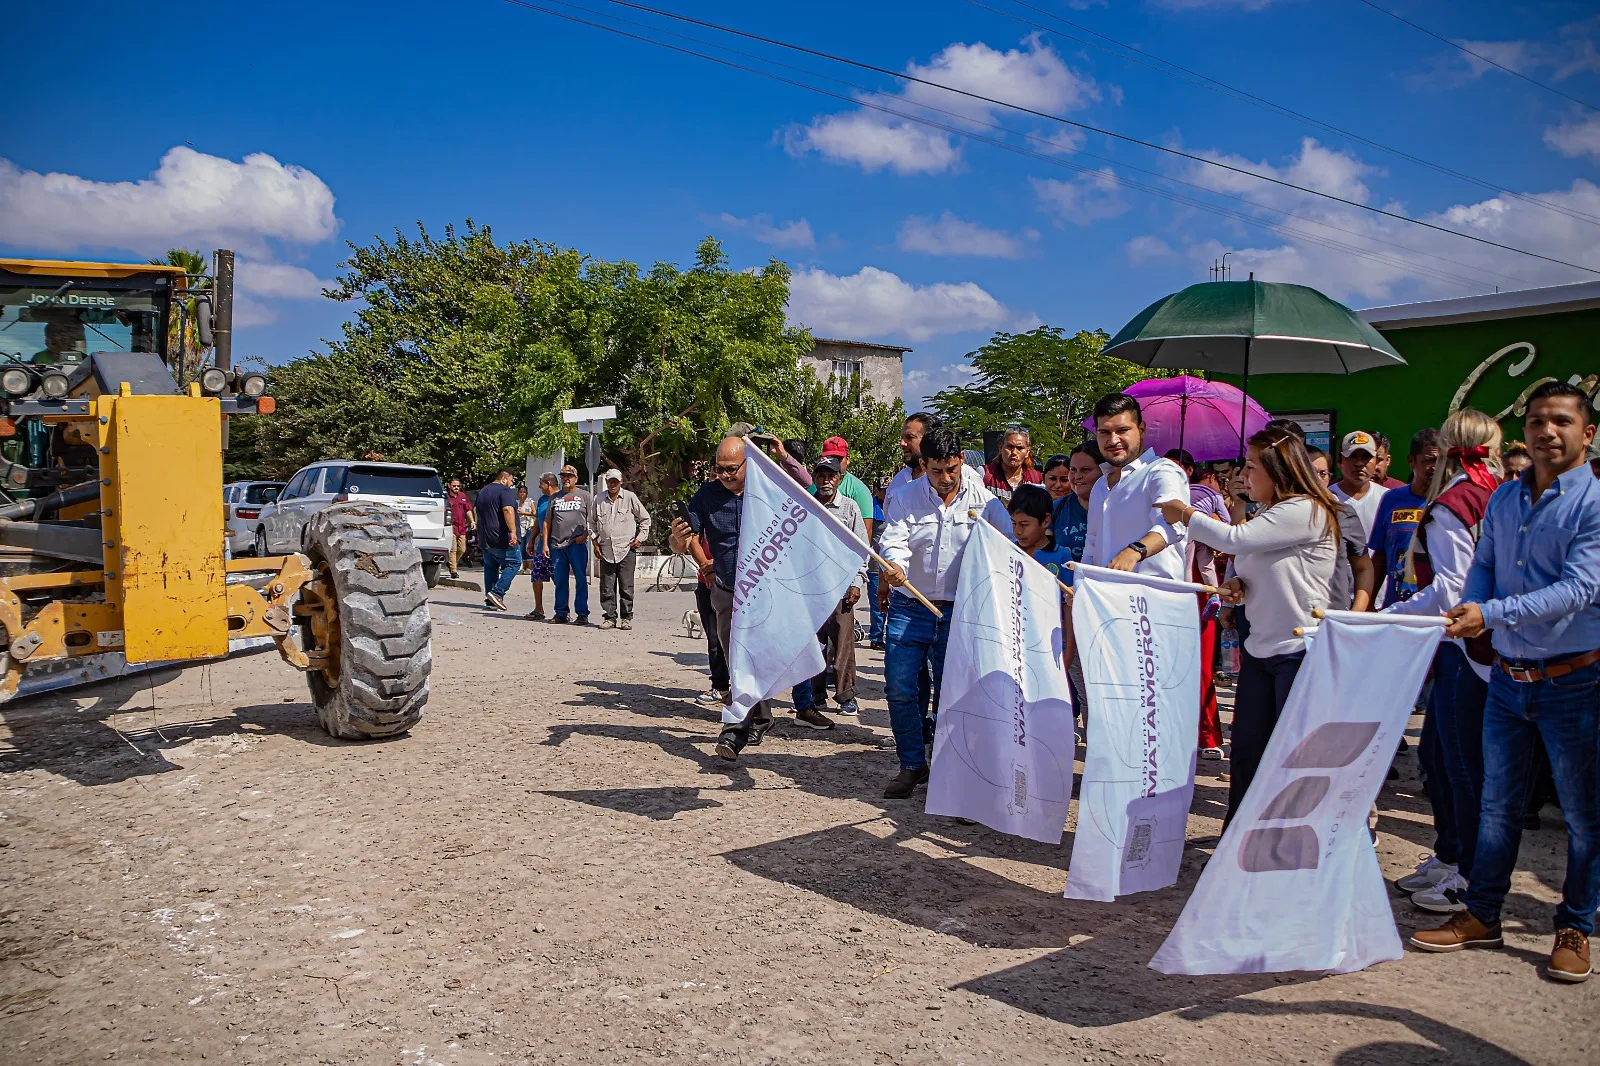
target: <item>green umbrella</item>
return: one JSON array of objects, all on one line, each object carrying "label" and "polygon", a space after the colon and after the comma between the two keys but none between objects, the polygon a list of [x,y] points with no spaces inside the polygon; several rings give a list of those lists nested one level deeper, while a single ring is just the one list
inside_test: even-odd
[{"label": "green umbrella", "polygon": [[1103,351],[1147,367],[1193,369],[1241,375],[1246,394],[1250,373],[1309,373],[1346,374],[1382,366],[1405,365],[1405,361],[1383,336],[1348,308],[1308,286],[1255,281],[1198,283],[1154,302],[1122,328]]}]

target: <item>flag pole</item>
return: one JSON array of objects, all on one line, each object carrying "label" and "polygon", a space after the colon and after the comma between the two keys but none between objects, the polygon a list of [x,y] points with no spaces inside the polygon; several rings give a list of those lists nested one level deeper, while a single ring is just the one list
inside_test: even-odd
[{"label": "flag pole", "polygon": [[[1159,575],[1147,575],[1135,571],[1130,573],[1139,577],[1154,578],[1150,583],[1159,586],[1165,586],[1176,591],[1187,591],[1194,590],[1211,594],[1219,594],[1224,590],[1218,586],[1167,578]],[[1076,562],[1067,563],[1068,569],[1102,570],[1110,568],[1096,567]]]},{"label": "flag pole", "polygon": [[[866,550],[867,554],[882,567],[894,566],[872,549],[869,543],[856,536],[854,532],[840,522],[827,512],[826,508],[822,508],[821,512],[825,520],[832,524],[837,532],[847,537]],[[907,581],[901,585],[911,596],[929,610],[936,618],[943,619],[943,612]],[[753,447],[759,452],[759,446],[755,446],[747,434],[742,438],[748,450]],[[903,568],[894,567],[904,573]]]}]

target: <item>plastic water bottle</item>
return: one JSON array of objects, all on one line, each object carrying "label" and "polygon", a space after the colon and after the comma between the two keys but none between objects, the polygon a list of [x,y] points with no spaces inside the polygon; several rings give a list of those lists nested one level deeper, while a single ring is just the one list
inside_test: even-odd
[{"label": "plastic water bottle", "polygon": [[1240,668],[1240,646],[1238,632],[1234,627],[1228,627],[1221,633],[1220,648],[1221,652],[1220,656],[1222,669],[1230,676],[1236,676]]}]

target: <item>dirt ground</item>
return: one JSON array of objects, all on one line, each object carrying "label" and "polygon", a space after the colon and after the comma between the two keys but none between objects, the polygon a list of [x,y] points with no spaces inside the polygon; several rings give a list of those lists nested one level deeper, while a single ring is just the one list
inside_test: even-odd
[{"label": "dirt ground", "polygon": [[[922,814],[921,803],[880,799],[894,766],[881,694],[881,656],[863,649],[863,719],[822,735],[782,724],[735,769],[714,759],[715,714],[692,699],[705,686],[703,645],[682,630],[692,595],[641,592],[637,628],[625,634],[528,623],[529,589],[519,581],[509,616],[486,616],[470,592],[436,589],[433,694],[425,720],[409,737],[364,746],[333,742],[317,730],[302,679],[270,654],[0,708],[0,1062],[106,1061],[283,1063],[1095,1063],[1584,1064],[1600,1063],[1600,983],[1559,987],[1540,978],[1566,838],[1548,809],[1545,829],[1528,835],[1506,914],[1508,950],[1406,958],[1359,974],[1205,979],[1163,976],[1145,968],[1197,877],[1206,852],[1191,847],[1180,886],[1107,905],[1061,899],[1070,840],[1048,847]],[[1388,877],[1408,871],[1430,842],[1412,755],[1400,757],[1404,777],[1383,793],[1380,855]],[[1216,835],[1226,787],[1204,763],[1189,836]],[[1395,900],[1402,933],[1426,917]]]}]

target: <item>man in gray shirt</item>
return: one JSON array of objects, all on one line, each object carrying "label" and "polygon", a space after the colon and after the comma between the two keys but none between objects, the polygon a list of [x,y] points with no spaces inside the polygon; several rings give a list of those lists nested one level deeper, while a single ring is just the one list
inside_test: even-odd
[{"label": "man in gray shirt", "polygon": [[601,628],[631,629],[634,596],[635,548],[650,535],[651,517],[636,495],[621,486],[621,472],[613,467],[602,476],[606,489],[594,502],[592,526],[596,540],[595,546],[600,577],[600,597],[603,617]]},{"label": "man in gray shirt", "polygon": [[[866,587],[866,571],[864,565],[834,612],[818,631],[818,638],[823,647],[825,660],[831,664],[839,713],[851,716],[859,714],[856,700],[855,607]],[[824,454],[812,467],[812,478],[816,500],[859,539],[866,542],[866,526],[857,503],[839,491],[843,476],[841,456]],[[792,691],[797,723],[819,729],[831,729],[835,724],[816,709],[827,700],[826,673],[794,686]]]},{"label": "man in gray shirt", "polygon": [[589,492],[579,487],[576,468],[568,464],[560,470],[561,489],[551,497],[547,520],[547,542],[553,566],[555,587],[552,623],[568,623],[569,580],[576,581],[575,604],[578,624],[587,625],[589,612],[587,578],[589,524],[591,519],[593,505]]}]

